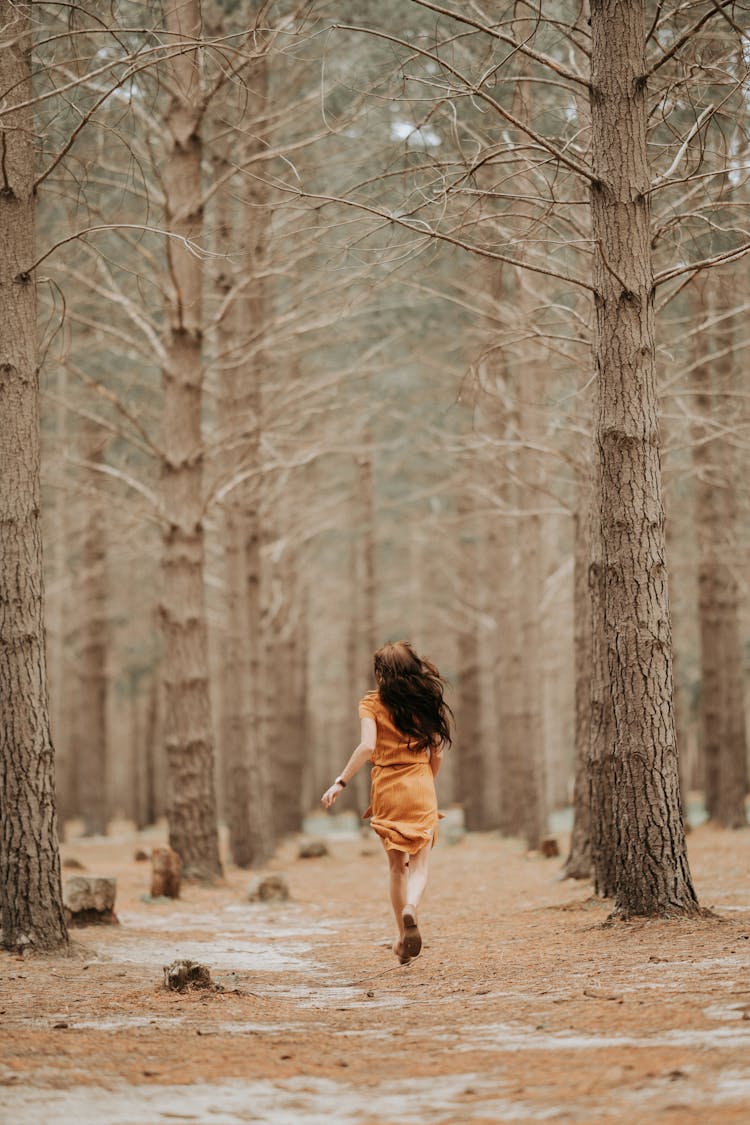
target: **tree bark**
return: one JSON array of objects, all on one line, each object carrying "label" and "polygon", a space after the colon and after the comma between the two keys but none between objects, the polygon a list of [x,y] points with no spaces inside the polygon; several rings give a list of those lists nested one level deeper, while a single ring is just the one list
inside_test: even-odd
[{"label": "tree bark", "polygon": [[574,519],[574,594],[575,740],[576,756],[573,810],[574,818],[569,853],[564,866],[564,876],[576,879],[589,879],[592,873],[591,850],[591,816],[589,770],[589,755],[591,724],[592,628],[591,596],[589,584],[590,536],[590,488],[580,487],[581,497]]},{"label": "tree bark", "polygon": [[[0,125],[0,500],[0,812],[0,940],[7,949],[58,949],[67,945],[62,899],[55,798],[54,755],[49,728],[44,625],[43,563],[40,521],[40,434],[35,282],[27,272],[35,260],[34,123],[29,104],[6,115]],[[7,107],[30,102],[32,94],[31,63],[31,3],[0,0],[0,33],[6,41],[0,47],[0,101]]]},{"label": "tree bark", "polygon": [[[184,876],[209,880],[221,874],[218,841],[204,582],[203,453],[201,422],[202,380],[202,261],[179,239],[195,240],[201,236],[201,134],[202,100],[199,51],[187,49],[167,63],[172,97],[164,121],[168,144],[163,173],[167,224],[174,237],[168,239],[167,251],[170,275],[169,329],[164,377],[164,431],[163,496],[168,526],[164,536],[162,604],[164,701],[164,733],[169,768],[169,843],[181,857]],[[168,0],[164,5],[165,28],[174,36],[197,40],[202,32],[199,0]]]},{"label": "tree bark", "polygon": [[723,827],[736,828],[746,826],[745,797],[747,788],[746,739],[741,647],[739,637],[739,590],[732,563],[732,553],[736,548],[735,468],[731,440],[732,413],[728,406],[732,387],[732,330],[718,300],[718,275],[712,274],[696,287],[700,317],[720,318],[714,328],[696,334],[693,385],[696,392],[695,407],[699,419],[694,426],[693,463],[695,474],[694,508],[698,551],[698,602],[701,671],[700,724],[704,772],[705,804],[710,817]]},{"label": "tree bark", "polygon": [[596,440],[598,458],[599,526],[602,548],[603,637],[606,649],[613,720],[613,823],[610,843],[615,871],[615,910],[623,916],[694,912],[698,907],[687,860],[680,800],[672,698],[671,632],[668,601],[655,374],[654,302],[649,199],[650,181],[647,154],[647,94],[643,0],[591,0],[592,61],[591,96],[593,172],[591,203],[595,246],[594,284],[596,292],[594,357],[598,381],[598,414]]}]

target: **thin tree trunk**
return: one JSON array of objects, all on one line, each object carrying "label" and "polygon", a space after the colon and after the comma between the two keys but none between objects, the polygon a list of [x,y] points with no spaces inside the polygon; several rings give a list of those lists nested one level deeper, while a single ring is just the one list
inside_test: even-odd
[{"label": "thin tree trunk", "polygon": [[[223,619],[218,690],[219,723],[224,812],[229,832],[229,848],[232,861],[240,868],[251,867],[254,858],[250,816],[250,743],[255,737],[251,707],[250,645],[258,641],[247,636],[247,589],[245,563],[245,543],[247,532],[246,498],[249,489],[257,489],[257,480],[233,488],[224,502],[221,527],[224,571]],[[249,326],[243,322],[244,307],[235,297],[225,312],[217,332],[218,360],[221,381],[219,392],[219,423],[227,453],[221,455],[222,468],[227,479],[242,466],[242,457],[236,457],[241,432],[250,431],[252,442],[257,426],[256,403],[247,401],[245,371],[240,356]],[[224,247],[244,236],[240,224],[245,217],[240,207],[233,205],[237,184],[230,184],[232,190],[223,192],[218,199],[218,244]],[[223,261],[218,286],[220,300],[227,300],[238,280],[230,261]],[[222,158],[214,170],[218,179],[228,169],[228,158]],[[244,453],[244,443],[240,443],[240,454]]]},{"label": "thin tree trunk", "polygon": [[591,603],[591,691],[589,729],[588,776],[590,821],[589,825],[592,868],[595,892],[604,897],[613,897],[616,889],[613,808],[614,767],[613,763],[614,723],[605,627],[604,567],[602,552],[602,538],[599,532],[598,491],[592,484],[589,492],[592,532],[590,543],[589,587]]},{"label": "thin tree trunk", "polygon": [[34,214],[34,125],[31,107],[31,4],[18,0],[0,0],[0,33],[6,41],[0,47],[0,101],[6,108],[25,103],[27,107],[8,113],[0,125],[1,166],[0,207],[0,699],[0,942],[8,949],[56,949],[68,945],[63,912],[55,798],[54,755],[49,729],[44,624],[43,565],[40,520],[40,434],[35,282],[27,272],[35,260]]},{"label": "thin tree trunk", "polygon": [[655,373],[654,301],[649,198],[650,183],[646,140],[647,96],[643,0],[591,0],[592,61],[591,100],[594,181],[591,192],[595,261],[596,309],[594,347],[599,396],[597,430],[599,512],[603,568],[603,622],[613,714],[613,834],[610,843],[615,865],[615,908],[622,916],[693,912],[698,908],[685,850],[672,701],[671,634],[668,603]]},{"label": "thin tree trunk", "polygon": [[[108,819],[107,768],[107,622],[106,526],[104,507],[98,492],[99,474],[95,471],[89,471],[81,554],[82,568],[79,596],[80,622],[78,633],[78,675],[75,761],[78,813],[83,819],[85,836],[106,834]],[[86,418],[81,418],[80,451],[84,460],[95,464],[102,461],[102,432],[98,426]]]},{"label": "thin tree trunk", "polygon": [[[50,527],[45,554],[49,567],[47,573],[51,576],[46,602],[46,614],[47,656],[51,735],[55,751],[56,795],[60,839],[65,840],[65,821],[73,816],[75,811],[74,780],[74,768],[71,755],[70,718],[66,640],[69,627],[68,564],[68,523],[70,515],[67,490],[58,487],[54,494],[54,503],[50,516]],[[66,368],[60,363],[57,375],[55,421],[55,442],[59,449],[65,448],[67,439]]]},{"label": "thin tree trunk", "polygon": [[[164,537],[162,602],[164,703],[164,730],[169,772],[169,843],[180,855],[185,876],[209,880],[221,874],[218,840],[204,584],[203,450],[201,426],[202,368],[202,267],[200,258],[181,240],[201,239],[201,88],[199,51],[185,50],[167,63],[172,93],[164,125],[169,143],[163,174],[168,228],[177,238],[168,238],[167,249],[171,283],[166,364],[164,370],[164,439],[163,494],[168,527]],[[165,28],[177,38],[198,39],[202,30],[199,0],[164,0]]]},{"label": "thin tree trunk", "polygon": [[303,815],[302,798],[305,745],[292,717],[296,711],[296,663],[294,617],[296,610],[295,557],[288,546],[278,565],[281,593],[281,603],[273,631],[273,708],[274,720],[272,750],[274,765],[274,806],[276,813],[274,828],[278,836],[301,832]]},{"label": "thin tree trunk", "polygon": [[592,630],[591,594],[589,584],[590,538],[590,488],[581,487],[582,494],[574,519],[574,653],[575,675],[575,777],[573,801],[574,816],[569,853],[564,866],[564,876],[576,879],[590,878],[592,873],[591,850],[591,819],[589,765],[589,755],[591,728]]},{"label": "thin tree trunk", "polygon": [[[481,698],[480,689],[479,644],[477,604],[479,575],[478,564],[478,529],[472,492],[473,480],[464,481],[458,507],[459,525],[459,610],[462,619],[457,638],[458,676],[456,716],[458,761],[457,780],[457,797],[463,806],[466,828],[470,830],[484,829],[483,793],[484,781],[480,719]],[[469,468],[471,474],[476,470],[476,458],[472,453]]]}]

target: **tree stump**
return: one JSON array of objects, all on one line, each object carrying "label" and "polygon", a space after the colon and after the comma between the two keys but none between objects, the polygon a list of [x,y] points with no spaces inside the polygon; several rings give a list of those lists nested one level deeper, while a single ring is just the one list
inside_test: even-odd
[{"label": "tree stump", "polygon": [[178,898],[180,894],[181,870],[181,863],[179,855],[172,849],[166,846],[154,847],[151,855],[152,869],[152,876],[150,893],[152,898],[166,897],[171,898]]},{"label": "tree stump", "polygon": [[249,902],[266,901],[286,901],[290,898],[288,885],[285,878],[277,874],[257,878],[250,884],[247,894],[247,898]]},{"label": "tree stump", "polygon": [[178,960],[163,968],[165,989],[173,991],[184,992],[189,988],[194,989],[207,989],[215,991],[223,991],[222,987],[212,981],[208,967],[202,964],[189,960]]},{"label": "tree stump", "polygon": [[329,849],[324,839],[314,838],[313,839],[305,840],[300,843],[298,851],[298,858],[317,858],[329,855]]},{"label": "tree stump", "polygon": [[66,879],[63,894],[63,901],[67,926],[83,926],[93,924],[117,924],[118,920],[114,912],[116,889],[116,879],[109,877],[76,875]]},{"label": "tree stump", "polygon": [[541,852],[544,857],[549,858],[557,857],[560,853],[557,839],[553,836],[547,836],[542,841],[540,847]]}]

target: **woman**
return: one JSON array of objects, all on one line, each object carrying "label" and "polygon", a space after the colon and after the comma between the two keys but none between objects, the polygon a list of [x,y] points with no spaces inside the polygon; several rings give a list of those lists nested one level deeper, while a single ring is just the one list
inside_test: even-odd
[{"label": "woman", "polygon": [[365,814],[386,848],[390,869],[390,897],[398,929],[392,950],[403,965],[420,953],[422,942],[416,912],[426,886],[430,851],[437,838],[438,813],[434,779],[440,769],[444,747],[451,744],[450,720],[453,714],[443,698],[444,682],[434,664],[420,658],[407,641],[386,644],[374,655],[374,672],[378,690],[368,693],[360,702],[361,738],[342,773],[322,797],[324,808],[330,808],[349,781],[368,760],[372,761],[370,807]]}]

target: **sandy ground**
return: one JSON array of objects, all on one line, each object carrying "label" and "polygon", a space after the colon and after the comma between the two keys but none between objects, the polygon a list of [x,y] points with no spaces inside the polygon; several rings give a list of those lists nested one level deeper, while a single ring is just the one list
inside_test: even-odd
[{"label": "sandy ground", "polygon": [[[390,952],[385,858],[376,843],[355,836],[332,839],[328,858],[300,860],[290,842],[270,866],[288,876],[292,897],[287,904],[261,905],[245,902],[249,874],[229,867],[224,883],[212,889],[188,885],[177,903],[145,903],[150,865],[133,861],[134,849],[160,841],[158,831],[140,836],[122,830],[106,840],[73,839],[62,848],[93,873],[117,876],[119,925],[76,930],[73,958],[25,959],[0,953],[0,1121],[15,1125],[47,1122],[106,1125],[267,1122],[271,1125],[436,1125],[528,1121],[717,1124],[750,1122],[750,832],[722,833],[704,825],[689,836],[690,859],[701,903],[717,911],[714,919],[606,924],[608,904],[591,898],[589,886],[559,880],[559,861],[524,855],[519,843],[481,834],[435,849],[431,884],[420,914],[426,945],[418,960],[399,968]],[[204,961],[225,992],[178,995],[162,989],[162,966],[179,956]]]}]

